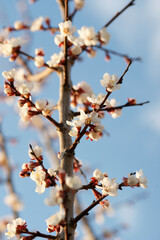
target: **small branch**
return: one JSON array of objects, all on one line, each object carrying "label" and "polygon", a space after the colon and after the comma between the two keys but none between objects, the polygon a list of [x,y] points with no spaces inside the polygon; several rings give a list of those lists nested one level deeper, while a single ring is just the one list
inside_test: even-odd
[{"label": "small branch", "polygon": [[118,85],[120,83],[121,84],[123,80],[123,78],[128,71],[130,66],[132,63],[132,61],[130,61],[127,67],[122,75],[117,83]]},{"label": "small branch", "polygon": [[126,54],[123,54],[113,50],[107,49],[100,45],[95,45],[97,46],[92,46],[99,49],[103,51],[107,54],[111,54],[121,57],[125,58],[133,62],[134,61],[141,61],[141,58],[139,57],[130,57]]},{"label": "small branch", "polygon": [[73,11],[72,15],[71,13],[70,16],[67,18],[72,21],[73,19],[73,18],[77,12],[77,11],[76,7]]},{"label": "small branch", "polygon": [[[19,49],[18,53],[23,55],[27,57],[27,58],[32,60],[35,61],[35,58],[28,54],[20,50]],[[46,63],[44,63],[44,66],[53,70],[57,72],[60,70],[60,67],[51,67]]]},{"label": "small branch", "polygon": [[[56,27],[47,26],[49,27],[40,26],[42,27],[38,30],[35,31],[51,31],[51,33],[55,33],[56,32],[60,30],[58,29],[60,28]],[[14,27],[8,26],[10,27],[5,27],[4,29],[10,32],[16,31],[14,32],[16,32],[24,30],[30,30],[30,26],[25,25],[25,26],[19,29],[15,29]]]},{"label": "small branch", "polygon": [[127,107],[137,106],[141,106],[145,104],[148,104],[149,102],[150,101],[146,101],[144,102],[133,104],[129,104],[129,102],[126,103],[126,104],[114,107],[104,108],[106,109],[102,109],[99,111],[108,111],[109,112],[117,109],[121,109]]},{"label": "small branch", "polygon": [[53,236],[48,234],[44,234],[38,231],[34,232],[28,231],[21,233],[24,234],[30,234],[35,237],[41,237],[49,239],[56,239],[56,240],[60,239],[59,236]]},{"label": "small branch", "polygon": [[46,168],[44,166],[42,162],[42,161],[39,160],[39,159],[34,152],[34,151],[31,144],[29,144],[29,146],[32,152],[31,151],[32,154],[40,165],[45,173],[46,173],[47,178],[50,179],[50,180],[52,183],[54,187],[56,185],[55,182],[52,177],[48,172]]},{"label": "small branch", "polygon": [[78,215],[73,219],[72,218],[71,224],[75,224],[76,223],[80,220],[86,215],[88,215],[88,212],[93,209],[96,205],[98,205],[100,201],[101,201],[107,196],[109,195],[102,195],[104,196],[100,197],[101,198],[96,201],[93,201],[93,203]]},{"label": "small branch", "polygon": [[78,144],[83,136],[85,134],[88,127],[88,125],[86,125],[80,133],[78,137],[77,137],[73,143],[69,148],[70,149],[65,150],[68,151],[66,152],[73,153]]},{"label": "small branch", "polygon": [[[137,106],[141,106],[145,104],[147,104],[151,101],[147,101],[143,102],[134,104],[130,104],[127,102],[126,104],[114,107],[108,107],[107,109],[107,107],[103,109],[102,108],[97,110],[97,112],[102,111],[108,111],[108,112],[112,111],[116,109],[121,109],[127,107]],[[73,116],[75,117],[80,115],[80,112],[72,112],[72,116]],[[91,111],[93,110],[88,110],[84,112],[87,114],[93,112]],[[101,107],[105,107],[103,104]]]},{"label": "small branch", "polygon": [[134,5],[135,0],[130,1],[121,11],[120,11],[115,14],[115,16],[113,16],[113,18],[107,23],[102,27],[105,28],[107,27],[117,18],[128,8],[129,8],[129,7]]},{"label": "small branch", "polygon": [[[84,216],[82,219],[83,225],[83,227],[85,231],[84,230],[85,234],[87,231],[87,237],[91,240],[98,240],[98,239],[95,235],[93,229],[94,229],[93,226],[92,227],[88,218]],[[82,212],[82,207],[80,202],[78,198],[76,196],[75,203],[75,207],[77,215]]]},{"label": "small branch", "polygon": [[14,87],[15,86],[10,83],[6,82],[6,84],[10,86],[14,91],[16,96],[22,97],[25,101],[26,99],[26,102],[30,103],[31,107],[33,107],[38,111],[36,112],[40,114],[49,120],[52,124],[56,126],[57,129],[60,129],[61,125],[55,120],[50,116],[47,116],[43,115],[41,110],[37,110],[35,104],[29,99],[24,96],[25,95],[20,94],[20,92]]}]

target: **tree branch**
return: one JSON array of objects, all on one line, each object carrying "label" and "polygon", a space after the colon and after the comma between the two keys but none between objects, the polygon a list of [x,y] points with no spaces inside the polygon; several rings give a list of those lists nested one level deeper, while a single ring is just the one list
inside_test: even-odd
[{"label": "tree branch", "polygon": [[129,8],[129,7],[134,5],[135,0],[130,1],[121,11],[120,11],[115,14],[115,16],[113,16],[113,18],[102,27],[105,28],[107,27],[116,19],[128,8]]}]

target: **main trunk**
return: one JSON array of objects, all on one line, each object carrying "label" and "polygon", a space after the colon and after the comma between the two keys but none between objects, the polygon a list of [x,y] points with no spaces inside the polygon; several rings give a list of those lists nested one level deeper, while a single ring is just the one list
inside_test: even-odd
[{"label": "main trunk", "polygon": [[[72,155],[67,152],[66,151],[67,148],[71,146],[72,143],[70,135],[68,134],[70,130],[70,128],[66,123],[66,119],[67,121],[70,117],[70,97],[71,87],[70,72],[70,68],[68,65],[68,72],[67,76],[68,80],[66,85],[64,81],[65,77],[65,71],[64,71],[59,74],[60,80],[60,89],[59,110],[59,119],[62,127],[59,133],[60,152],[61,160],[60,168],[65,171],[65,172],[68,176],[72,176],[73,174],[73,153]],[[62,207],[64,207],[66,211],[66,222],[69,223],[70,219],[73,218],[73,211],[74,195],[72,190],[66,191],[65,186],[64,187],[64,191],[66,192],[66,196]],[[74,239],[74,227],[68,224],[67,225],[66,229],[65,227],[64,235],[63,239],[67,240],[69,239],[70,240]]]}]

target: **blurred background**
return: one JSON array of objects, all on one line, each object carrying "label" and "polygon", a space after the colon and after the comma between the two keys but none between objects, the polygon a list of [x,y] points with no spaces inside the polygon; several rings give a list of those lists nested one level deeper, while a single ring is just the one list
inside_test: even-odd
[{"label": "blurred background", "polygon": [[[160,35],[160,0],[136,0],[135,5],[129,8],[106,29],[111,35],[111,39],[106,48],[125,54],[131,57],[141,57],[142,61],[133,63],[125,76],[121,89],[111,95],[121,104],[126,103],[127,98],[136,98],[137,102],[150,101],[147,105],[123,109],[121,118],[113,119],[107,113],[103,123],[109,136],[104,134],[103,138],[98,142],[82,139],[76,150],[76,156],[83,164],[83,169],[86,173],[88,182],[97,167],[103,172],[107,172],[110,178],[117,178],[118,183],[130,173],[142,169],[148,180],[148,189],[136,188],[126,188],[119,192],[118,197],[109,197],[108,199],[113,209],[102,215],[106,218],[95,218],[95,212],[101,212],[98,206],[88,217],[97,238],[102,239],[102,232],[115,232],[112,236],[107,235],[105,239],[141,240],[160,239],[159,227],[160,217],[160,209],[159,205],[160,197],[160,184],[159,180],[160,158]],[[29,143],[42,145],[44,143],[43,133],[38,134],[37,128],[22,125],[16,109],[17,98],[11,101],[1,98],[0,104],[1,128],[6,140],[7,151],[12,166],[16,192],[23,202],[24,207],[19,216],[26,220],[29,229],[45,232],[47,227],[45,220],[59,209],[55,207],[49,207],[44,204],[44,199],[49,196],[49,188],[42,194],[35,193],[35,183],[28,178],[20,179],[19,174],[23,163],[29,161],[28,153]],[[120,77],[127,66],[124,58],[112,55],[110,61],[106,62],[104,52],[98,50],[95,58],[89,58],[86,53],[82,54],[81,61],[77,61],[73,68],[71,77],[74,85],[81,81],[85,81],[90,84],[95,94],[104,93],[104,89],[99,82],[102,78],[104,73],[116,74]],[[8,1],[0,0],[0,28],[12,26],[15,21],[22,20],[29,24],[36,18],[40,16],[51,18],[51,26],[56,26],[62,21],[60,12],[56,1],[45,1],[39,0],[32,4],[25,0]],[[124,0],[87,0],[83,9],[76,14],[73,20],[73,24],[78,30],[83,26],[94,26],[96,32],[130,1]],[[49,60],[51,55],[60,51],[54,43],[54,35],[48,31],[42,32],[19,31],[10,33],[10,36],[20,36],[28,41],[21,49],[33,56],[35,48],[43,48],[45,52],[45,61]],[[56,74],[52,73],[47,79],[42,87],[33,94],[33,101],[44,97],[57,103],[59,82]],[[11,209],[5,205],[4,200],[8,193],[5,185],[0,184],[0,217],[11,214]],[[10,63],[7,58],[0,57],[0,72],[21,67],[15,62]],[[83,208],[87,207],[94,199],[93,194],[89,191],[78,195]],[[58,152],[58,143],[51,125],[47,123],[54,150]],[[49,167],[52,160],[44,146],[44,166]],[[79,224],[77,232],[77,239],[88,239]],[[35,67],[33,61],[28,61],[28,65],[33,73],[43,70]],[[3,93],[4,78],[1,76],[0,87],[1,93]],[[70,1],[70,11],[73,12],[73,1]],[[2,179],[5,174],[1,167],[0,172]],[[57,118],[56,112],[53,117]]]}]

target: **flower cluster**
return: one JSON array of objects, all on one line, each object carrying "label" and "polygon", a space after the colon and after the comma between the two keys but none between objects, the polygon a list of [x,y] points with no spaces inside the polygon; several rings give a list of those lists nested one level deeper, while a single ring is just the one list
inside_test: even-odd
[{"label": "flower cluster", "polygon": [[148,182],[146,178],[146,176],[145,178],[142,170],[142,168],[140,171],[136,171],[136,173],[132,174],[128,174],[128,178],[123,178],[124,182],[124,186],[139,187],[139,186],[143,188],[147,188],[147,184]]},{"label": "flower cluster", "polygon": [[100,126],[100,120],[99,116],[97,112],[93,111],[89,114],[86,114],[81,108],[80,110],[80,115],[75,119],[71,122],[72,121],[66,121],[68,125],[72,126],[72,130],[69,133],[69,135],[75,137],[79,136],[81,129],[82,126],[88,126],[90,130],[86,131],[87,138],[91,138],[89,139],[98,141],[102,135],[102,132],[104,128],[101,124]]},{"label": "flower cluster", "polygon": [[[25,95],[27,97],[31,96],[30,95],[30,93],[34,86],[33,83],[29,82],[16,82],[15,79],[16,70],[14,69],[9,70],[11,71],[4,71],[2,74],[3,76],[6,80],[4,86],[4,93],[8,95],[6,96],[16,96]],[[24,103],[25,105],[25,102]]]},{"label": "flower cluster", "polygon": [[57,180],[56,175],[53,169],[48,169],[48,171],[44,168],[43,163],[42,148],[38,146],[36,146],[32,149],[31,150],[30,148],[28,153],[31,160],[29,163],[24,163],[22,166],[22,170],[20,173],[20,177],[26,177],[30,176],[31,179],[36,182],[36,190],[34,190],[40,194],[44,192],[46,187],[47,188],[53,186],[57,185],[56,184],[55,180]]},{"label": "flower cluster", "polygon": [[7,230],[8,232],[4,234],[8,236],[8,238],[12,238],[16,236],[17,234],[19,235],[21,233],[26,232],[28,231],[26,223],[26,221],[20,218],[19,218],[12,220],[12,223],[7,224]]},{"label": "flower cluster", "polygon": [[[72,22],[69,20],[59,24],[60,34],[56,35],[54,39],[56,45],[62,46],[64,43],[64,38],[67,37],[68,41],[69,55],[74,58],[80,54],[81,54],[82,50],[85,49],[91,57],[95,56],[95,50],[92,49],[92,45],[93,47],[99,43],[102,45],[107,45],[110,39],[110,35],[106,30],[106,28],[101,29],[99,33],[97,35],[93,27],[90,27],[82,26],[82,28],[77,31],[77,32],[79,36],[77,38],[74,34],[76,31],[76,27],[72,26]],[[75,7],[76,9],[80,9],[84,6],[84,1],[82,0],[75,0]]]},{"label": "flower cluster", "polygon": [[60,231],[60,227],[64,225],[64,221],[65,217],[66,214],[64,209],[62,208],[61,207],[60,211],[55,214],[51,216],[46,220],[47,226],[48,227],[47,230],[48,232],[52,232],[56,231],[58,234]]},{"label": "flower cluster", "polygon": [[[104,173],[104,174],[98,169],[96,169],[93,173],[92,182],[94,182],[96,186],[97,189],[101,189],[102,190],[102,194],[105,195],[113,196],[117,196],[118,192],[117,191],[119,184],[115,182],[116,180],[115,178],[111,179],[109,178],[107,173]],[[98,184],[99,182],[101,185],[100,187]]]},{"label": "flower cluster", "polygon": [[54,104],[53,103],[49,103],[46,99],[40,99],[42,100],[37,100],[35,103],[35,105],[36,109],[42,111],[42,114],[45,116],[51,116],[53,112],[54,108]]},{"label": "flower cluster", "polygon": [[83,82],[79,82],[77,85],[73,85],[72,91],[71,94],[71,106],[76,108],[77,104],[81,104],[88,105],[89,104],[88,99],[88,97],[92,96],[93,92],[90,86],[84,81]]},{"label": "flower cluster", "polygon": [[9,39],[5,39],[1,44],[0,42],[0,55],[3,55],[5,57],[10,57],[9,61],[14,61],[17,57],[22,44],[26,43],[27,42],[20,38],[21,37],[16,38],[12,37],[14,38]]}]

